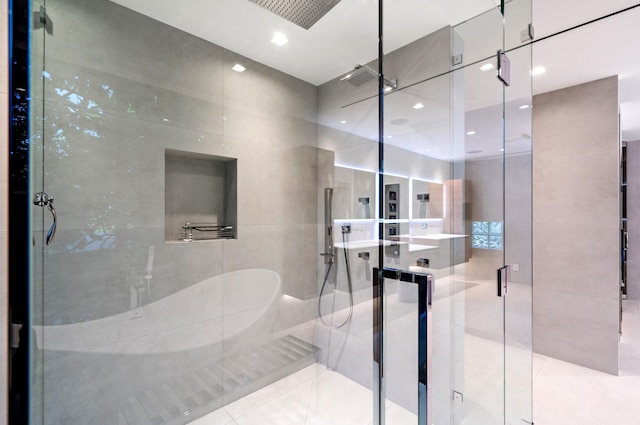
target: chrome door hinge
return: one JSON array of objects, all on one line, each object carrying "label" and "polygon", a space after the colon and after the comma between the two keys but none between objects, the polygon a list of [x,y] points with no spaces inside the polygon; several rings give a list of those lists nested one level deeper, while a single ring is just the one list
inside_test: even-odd
[{"label": "chrome door hinge", "polygon": [[497,75],[498,79],[502,81],[505,86],[510,86],[510,61],[507,55],[500,49],[497,53]]},{"label": "chrome door hinge", "polygon": [[529,23],[526,29],[522,30],[520,33],[520,37],[521,43],[524,43],[528,41],[532,41],[535,37],[535,33],[534,28],[532,23]]}]

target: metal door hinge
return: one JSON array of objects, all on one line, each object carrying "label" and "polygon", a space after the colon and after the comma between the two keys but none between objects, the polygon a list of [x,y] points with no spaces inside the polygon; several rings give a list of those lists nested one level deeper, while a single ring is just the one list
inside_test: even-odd
[{"label": "metal door hinge", "polygon": [[525,42],[533,40],[535,37],[535,33],[534,28],[532,23],[529,23],[526,29],[522,30],[520,33],[520,37],[521,43],[525,43]]},{"label": "metal door hinge", "polygon": [[501,50],[497,51],[497,75],[498,79],[502,81],[506,86],[510,86],[510,61],[507,55]]},{"label": "metal door hinge", "polygon": [[41,23],[46,24],[46,7],[41,5],[39,11],[39,19]]},{"label": "metal door hinge", "polygon": [[463,63],[463,54],[458,54],[453,56],[452,57],[452,65],[454,66],[459,65]]}]

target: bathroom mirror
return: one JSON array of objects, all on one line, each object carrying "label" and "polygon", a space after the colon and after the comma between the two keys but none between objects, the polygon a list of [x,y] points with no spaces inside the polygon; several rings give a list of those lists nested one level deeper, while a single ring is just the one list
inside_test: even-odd
[{"label": "bathroom mirror", "polygon": [[334,169],[334,187],[333,210],[335,219],[372,219],[375,215],[376,179],[376,174],[373,172],[337,166]]},{"label": "bathroom mirror", "polygon": [[411,219],[443,218],[443,208],[444,204],[443,187],[442,183],[437,183],[416,179],[411,179],[411,185],[412,189],[410,202],[411,208]]}]

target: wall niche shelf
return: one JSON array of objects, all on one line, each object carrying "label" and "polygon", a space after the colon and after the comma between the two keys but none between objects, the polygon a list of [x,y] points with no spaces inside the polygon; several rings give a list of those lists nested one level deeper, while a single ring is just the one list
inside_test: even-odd
[{"label": "wall niche shelf", "polygon": [[223,239],[235,239],[237,235],[237,159],[191,152],[166,149],[165,154],[165,242],[168,243]]}]

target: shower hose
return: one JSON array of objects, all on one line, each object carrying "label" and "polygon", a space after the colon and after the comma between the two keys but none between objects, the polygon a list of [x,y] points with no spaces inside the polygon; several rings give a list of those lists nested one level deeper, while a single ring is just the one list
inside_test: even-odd
[{"label": "shower hose", "polygon": [[[346,245],[345,231],[342,232],[343,249],[345,261],[345,266],[347,277],[349,300],[349,312],[347,317],[343,322],[338,325],[329,324],[324,320],[321,309],[321,301],[333,263],[333,258],[328,264],[326,272],[323,281],[318,299],[318,304],[317,306],[319,318],[323,325],[333,329],[341,328],[349,322],[352,317],[353,311],[353,291],[351,277],[349,260]],[[334,288],[333,301],[332,306],[335,308],[335,290]],[[336,288],[337,286],[337,278],[336,280]]]}]

